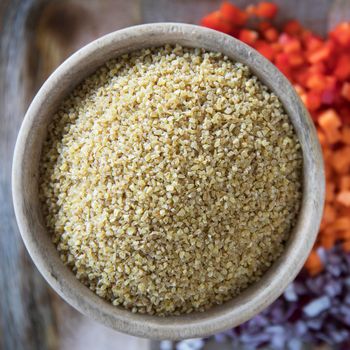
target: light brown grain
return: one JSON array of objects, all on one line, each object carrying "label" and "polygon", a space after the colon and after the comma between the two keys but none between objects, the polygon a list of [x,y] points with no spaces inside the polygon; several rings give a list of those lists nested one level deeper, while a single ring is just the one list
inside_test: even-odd
[{"label": "light brown grain", "polygon": [[178,47],[164,47],[133,53],[109,62],[79,86],[62,105],[51,124],[41,163],[41,196],[48,226],[64,262],[68,264],[79,279],[102,297],[136,312],[164,315],[203,310],[229,299],[260,278],[281,253],[299,209],[301,194],[301,151],[292,126],[279,100],[244,65],[233,62],[220,54]]}]

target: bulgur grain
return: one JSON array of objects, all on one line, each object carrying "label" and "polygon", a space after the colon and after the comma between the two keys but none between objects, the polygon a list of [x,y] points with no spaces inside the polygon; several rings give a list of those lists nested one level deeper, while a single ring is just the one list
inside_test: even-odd
[{"label": "bulgur grain", "polygon": [[301,195],[301,151],[293,128],[278,98],[252,74],[245,65],[233,62],[221,54],[197,49],[166,46],[132,53],[110,61],[76,88],[60,107],[49,127],[41,162],[40,194],[47,224],[62,259],[73,271],[79,279],[101,297],[135,312],[163,315],[187,313],[197,310],[201,311],[232,298],[258,279],[281,254],[299,210]]}]

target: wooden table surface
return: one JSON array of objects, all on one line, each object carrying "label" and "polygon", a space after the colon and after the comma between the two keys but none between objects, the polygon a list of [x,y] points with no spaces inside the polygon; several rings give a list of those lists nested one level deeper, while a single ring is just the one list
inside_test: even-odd
[{"label": "wooden table surface", "polygon": [[[73,349],[79,350],[122,349],[147,349],[151,344],[146,340],[125,336],[101,326],[81,315],[69,306],[52,291],[37,271],[25,250],[18,231],[12,205],[10,179],[12,156],[17,133],[27,107],[35,93],[50,73],[70,54],[88,42],[106,33],[134,24],[165,21],[197,23],[201,16],[217,8],[222,0],[49,0],[0,0],[0,178],[0,343],[0,349],[10,350]],[[298,17],[304,25],[322,35],[335,23],[341,20],[350,20],[350,0],[302,0],[286,1],[278,0],[281,10],[279,20]],[[231,0],[239,6],[259,1]]]}]

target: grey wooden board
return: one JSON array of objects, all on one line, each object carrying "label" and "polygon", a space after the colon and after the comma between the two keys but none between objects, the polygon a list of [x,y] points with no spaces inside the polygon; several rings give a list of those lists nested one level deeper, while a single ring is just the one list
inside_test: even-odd
[{"label": "grey wooden board", "polygon": [[[25,111],[34,94],[51,71],[71,53],[94,38],[114,30],[127,26],[145,22],[170,21],[197,23],[202,15],[219,7],[220,0],[57,0],[0,0],[0,7],[0,215],[0,349],[12,350],[51,349],[132,349],[126,344],[133,344],[138,349],[145,348],[146,343],[124,337],[89,320],[75,311],[52,292],[33,265],[22,244],[13,213],[10,184],[11,163],[15,139]],[[350,19],[350,0],[278,0],[281,10],[281,19],[298,18],[306,26],[323,35],[329,26],[341,20]],[[259,1],[237,0],[233,2],[241,6]]]}]

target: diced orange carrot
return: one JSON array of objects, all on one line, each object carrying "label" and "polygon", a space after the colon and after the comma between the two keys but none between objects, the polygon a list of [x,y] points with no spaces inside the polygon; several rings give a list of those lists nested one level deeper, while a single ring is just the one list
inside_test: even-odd
[{"label": "diced orange carrot", "polygon": [[332,167],[336,172],[338,174],[345,174],[349,172],[350,168],[350,147],[348,146],[347,146],[342,148],[335,151],[334,150],[332,161]]},{"label": "diced orange carrot", "polygon": [[320,237],[320,242],[322,246],[326,249],[330,249],[334,246],[336,239],[337,238],[333,235],[328,235]]},{"label": "diced orange carrot", "polygon": [[332,224],[332,229],[335,231],[342,231],[350,229],[350,217],[346,216],[341,216],[343,217],[338,217]]},{"label": "diced orange carrot", "polygon": [[333,202],[333,201],[335,197],[335,184],[331,182],[327,182],[326,187],[326,193],[325,198],[326,196],[326,202],[329,203]]},{"label": "diced orange carrot", "polygon": [[284,24],[283,28],[283,32],[284,32],[290,35],[296,35],[300,33],[302,29],[302,28],[299,21],[295,20],[290,20]]},{"label": "diced orange carrot", "polygon": [[350,240],[350,230],[346,230],[342,231],[338,231],[337,234],[337,238],[339,239],[346,240]]},{"label": "diced orange carrot", "polygon": [[347,241],[343,242],[342,247],[345,252],[350,252],[350,240],[345,240]]},{"label": "diced orange carrot", "polygon": [[350,189],[350,175],[344,175],[339,177],[339,188],[341,192],[344,191],[349,191]]},{"label": "diced orange carrot", "polygon": [[347,145],[350,145],[350,127],[349,125],[345,125],[342,129],[341,131],[342,137],[342,142]]},{"label": "diced orange carrot", "polygon": [[345,98],[346,100],[350,101],[350,82],[345,82],[342,87],[341,92],[341,96]]},{"label": "diced orange carrot", "polygon": [[320,114],[318,119],[318,123],[321,128],[326,136],[327,140],[330,144],[333,144],[341,140],[341,135],[339,129],[342,123],[340,118],[337,113],[334,109],[328,109]]},{"label": "diced orange carrot", "polygon": [[338,128],[342,125],[341,120],[338,115],[336,111],[333,109],[329,109],[321,113],[318,121],[320,126],[323,130],[325,133],[327,128]]},{"label": "diced orange carrot", "polygon": [[350,191],[341,191],[341,192],[337,194],[336,198],[336,202],[347,207],[350,207]]},{"label": "diced orange carrot", "polygon": [[252,46],[257,40],[259,35],[258,34],[256,31],[247,29],[241,29],[239,32],[238,38],[245,43]]},{"label": "diced orange carrot", "polygon": [[337,216],[345,216],[350,217],[350,208],[341,206],[340,206],[338,207],[337,208]]},{"label": "diced orange carrot", "polygon": [[312,250],[305,264],[305,267],[311,275],[315,275],[322,271],[323,269],[323,264],[319,256],[315,250]]},{"label": "diced orange carrot", "polygon": [[344,47],[350,47],[350,23],[348,22],[344,22],[340,23],[332,30],[330,34],[331,38],[339,44]]},{"label": "diced orange carrot", "polygon": [[[328,146],[324,147],[322,147],[323,155],[324,159],[326,163],[325,165],[326,169],[329,168],[329,170],[332,170],[332,167],[330,166],[331,160],[332,162],[333,152],[331,148],[330,148],[328,143],[327,142]],[[330,178],[332,181],[334,180]],[[332,173],[328,174],[331,175]]]},{"label": "diced orange carrot", "polygon": [[336,217],[336,212],[334,208],[334,207],[329,204],[326,204],[324,210],[323,217],[322,221],[323,220],[326,225],[330,224],[335,221]]},{"label": "diced orange carrot", "polygon": [[327,141],[326,137],[323,131],[319,129],[317,131],[318,138],[320,143],[322,147],[327,147],[328,144]]},{"label": "diced orange carrot", "polygon": [[221,14],[224,19],[230,22],[239,27],[243,26],[246,22],[248,17],[246,13],[231,3],[226,1],[221,4],[220,9]]}]

